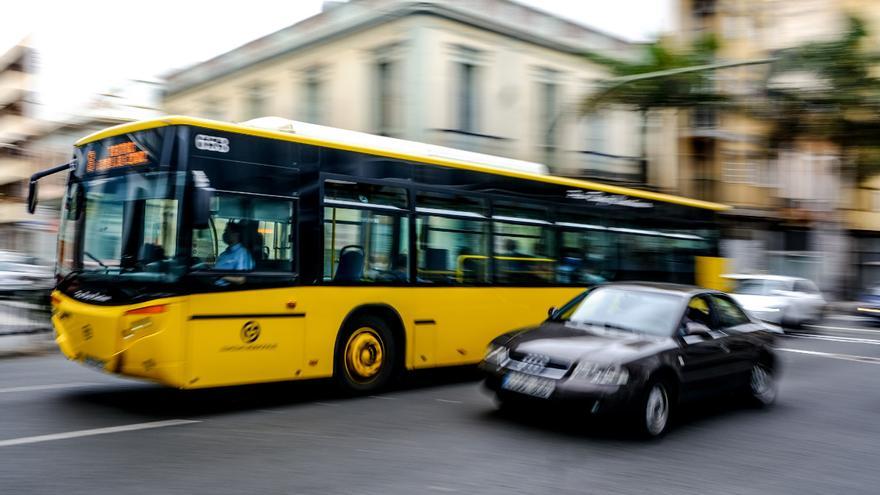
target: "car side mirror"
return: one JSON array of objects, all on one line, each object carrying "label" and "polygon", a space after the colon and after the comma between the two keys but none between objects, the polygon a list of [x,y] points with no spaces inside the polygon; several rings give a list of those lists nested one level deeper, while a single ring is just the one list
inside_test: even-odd
[{"label": "car side mirror", "polygon": [[38,182],[35,180],[30,180],[29,184],[27,202],[27,210],[29,214],[33,214],[36,209],[38,201]]},{"label": "car side mirror", "polygon": [[686,323],[685,331],[685,335],[688,336],[692,335],[697,336],[704,338],[711,338],[710,329],[705,325],[701,323],[692,321]]}]

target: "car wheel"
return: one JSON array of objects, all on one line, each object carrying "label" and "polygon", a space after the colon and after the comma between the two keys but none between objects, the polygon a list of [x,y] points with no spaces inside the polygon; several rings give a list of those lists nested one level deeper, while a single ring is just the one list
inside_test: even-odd
[{"label": "car wheel", "polygon": [[760,362],[753,365],[750,373],[749,386],[749,397],[752,403],[760,407],[769,407],[775,402],[777,395],[777,385],[773,369],[765,363]]},{"label": "car wheel", "polygon": [[644,437],[651,438],[659,437],[666,433],[669,428],[672,410],[672,403],[669,385],[662,380],[652,380],[647,386],[636,414],[636,418],[639,434]]},{"label": "car wheel", "polygon": [[387,323],[381,318],[370,315],[358,317],[345,325],[337,341],[335,356],[334,377],[339,385],[346,391],[354,393],[364,393],[377,391],[387,385],[394,373],[396,350],[395,342]]}]

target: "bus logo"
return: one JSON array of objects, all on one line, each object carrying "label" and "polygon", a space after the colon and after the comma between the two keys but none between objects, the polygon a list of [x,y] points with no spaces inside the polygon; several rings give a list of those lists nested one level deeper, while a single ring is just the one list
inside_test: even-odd
[{"label": "bus logo", "polygon": [[229,140],[226,138],[199,134],[195,136],[195,147],[200,150],[212,151],[222,153],[227,153],[230,151]]},{"label": "bus logo", "polygon": [[249,344],[255,342],[259,338],[260,334],[260,327],[258,323],[254,321],[247,321],[243,326],[241,330],[241,339],[244,343]]}]

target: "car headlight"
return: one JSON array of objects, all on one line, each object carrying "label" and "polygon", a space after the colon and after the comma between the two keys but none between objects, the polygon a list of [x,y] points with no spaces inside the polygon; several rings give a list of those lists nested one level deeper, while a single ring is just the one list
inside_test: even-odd
[{"label": "car headlight", "polygon": [[485,362],[498,366],[500,366],[508,360],[509,351],[507,347],[499,345],[490,344],[486,355],[484,359]]},{"label": "car headlight", "polygon": [[573,379],[587,381],[594,384],[603,385],[624,385],[628,382],[629,374],[626,368],[617,365],[605,366],[587,362],[579,362],[572,372],[571,377]]}]

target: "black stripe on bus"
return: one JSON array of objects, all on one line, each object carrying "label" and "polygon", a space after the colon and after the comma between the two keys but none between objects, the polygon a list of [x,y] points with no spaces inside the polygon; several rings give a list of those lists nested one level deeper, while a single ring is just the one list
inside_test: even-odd
[{"label": "black stripe on bus", "polygon": [[437,323],[434,319],[424,319],[422,320],[414,320],[414,324],[419,325],[433,325]]},{"label": "black stripe on bus", "polygon": [[237,319],[260,318],[300,318],[305,317],[306,313],[270,313],[266,314],[202,314],[190,316],[189,320],[218,319]]}]

